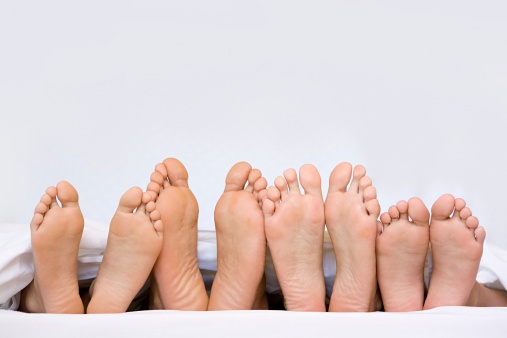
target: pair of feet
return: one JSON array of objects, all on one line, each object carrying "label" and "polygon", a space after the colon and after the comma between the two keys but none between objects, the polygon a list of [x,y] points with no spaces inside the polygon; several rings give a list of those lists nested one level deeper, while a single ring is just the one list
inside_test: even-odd
[{"label": "pair of feet", "polygon": [[[456,199],[447,193],[436,200],[431,209],[431,218],[428,210],[419,198],[411,198],[408,202],[400,201],[380,217],[383,226],[379,226],[379,234],[376,244],[378,281],[385,311],[413,311],[444,306],[475,305],[470,298],[473,289],[484,288],[476,283],[476,277],[483,249],[485,233],[477,218],[473,216],[463,199]],[[430,282],[426,299],[423,277],[428,247],[430,247],[433,264]]]},{"label": "pair of feet", "polygon": [[[90,289],[91,299],[87,308],[87,313],[124,312],[151,274],[150,308],[159,309],[206,310],[208,300],[197,262],[197,224],[198,208],[196,200],[188,186],[188,175],[186,169],[178,160],[169,158],[157,165],[145,193],[138,187],[131,188],[121,197],[118,208],[111,221],[105,254],[96,279]],[[84,225],[84,220],[78,204],[78,193],[70,183],[62,181],[55,187],[48,188],[37,206],[30,226],[34,263],[34,280],[22,293],[22,310],[33,312],[64,313],[84,313],[84,306],[80,297],[77,276],[77,258]]]},{"label": "pair of feet", "polygon": [[[258,170],[243,162],[233,166],[226,179],[226,189],[215,210],[218,252],[218,269],[210,298],[210,309],[266,309],[264,275],[266,250],[269,246],[278,279],[284,295],[285,305],[288,310],[305,311],[325,311],[325,289],[322,265],[323,232],[326,225],[332,240],[336,258],[336,276],[329,304],[329,311],[371,311],[380,308],[380,298],[376,288],[379,283],[385,309],[389,311],[407,311],[446,305],[465,305],[474,284],[485,235],[463,200],[445,194],[433,205],[431,227],[429,212],[420,200],[415,198],[406,202],[402,201],[381,216],[383,226],[378,220],[380,209],[372,182],[363,166],[352,167],[349,163],[341,163],[331,172],[328,194],[324,203],[320,175],[313,165],[304,165],[298,177],[305,194],[301,192],[296,172],[291,168],[275,180],[275,187],[266,188],[267,183]],[[433,247],[433,273],[430,289],[424,304],[423,271],[429,242]]]}]

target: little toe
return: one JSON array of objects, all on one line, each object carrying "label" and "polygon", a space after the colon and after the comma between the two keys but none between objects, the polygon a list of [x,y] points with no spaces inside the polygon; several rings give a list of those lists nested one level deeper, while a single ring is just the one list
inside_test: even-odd
[{"label": "little toe", "polygon": [[430,214],[428,209],[425,205],[422,200],[416,197],[414,197],[409,199],[408,204],[408,213],[411,219],[414,224],[423,226],[427,226],[429,223]]},{"label": "little toe", "polygon": [[453,211],[455,206],[455,197],[449,194],[445,194],[440,197],[437,200],[433,205],[431,209],[431,220],[445,220],[449,218]]},{"label": "little toe", "polygon": [[478,242],[481,244],[483,244],[486,236],[486,233],[483,227],[481,226],[476,229],[475,230],[474,234],[477,241]]},{"label": "little toe", "polygon": [[31,221],[30,226],[32,230],[36,230],[42,223],[44,218],[43,214],[39,213],[35,213]]},{"label": "little toe", "polygon": [[305,194],[309,194],[317,197],[322,200],[323,198],[322,193],[321,182],[321,178],[319,173],[316,167],[310,164],[306,164],[301,167],[300,172],[300,178],[301,184],[304,190]]},{"label": "little toe", "polygon": [[224,192],[233,191],[240,191],[244,189],[250,173],[252,169],[250,164],[246,162],[238,162],[230,169],[226,177],[226,183]]},{"label": "little toe", "polygon": [[287,183],[289,190],[290,193],[296,193],[300,194],[301,193],[299,185],[297,178],[297,174],[295,170],[291,168],[288,169],[283,172],[283,175]]},{"label": "little toe", "polygon": [[179,187],[184,187],[188,188],[188,173],[184,165],[178,160],[174,158],[166,158],[163,162],[167,170],[169,182],[172,186]]},{"label": "little toe", "polygon": [[131,188],[125,193],[123,195],[120,199],[119,205],[118,207],[118,211],[128,213],[132,213],[135,209],[139,207],[142,201],[143,191],[138,187],[134,187],[132,188]]},{"label": "little toe", "polygon": [[352,173],[352,164],[344,162],[337,165],[333,170],[330,175],[329,180],[329,188],[328,193],[337,192],[346,192],[347,187],[350,181]]}]

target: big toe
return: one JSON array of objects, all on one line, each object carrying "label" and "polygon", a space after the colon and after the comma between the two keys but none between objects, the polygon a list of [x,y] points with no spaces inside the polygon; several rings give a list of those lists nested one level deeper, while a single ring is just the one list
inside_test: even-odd
[{"label": "big toe", "polygon": [[230,169],[226,177],[226,181],[225,192],[232,191],[238,191],[243,190],[248,179],[248,177],[252,168],[250,164],[246,162],[238,162]]},{"label": "big toe", "polygon": [[319,173],[315,166],[310,164],[306,164],[301,167],[300,172],[300,181],[303,188],[306,194],[314,195],[322,199],[321,178]]},{"label": "big toe", "polygon": [[445,194],[440,197],[437,200],[433,205],[431,209],[432,219],[439,220],[444,220],[449,218],[452,213],[454,209],[455,203],[455,197],[449,194]]},{"label": "big toe", "polygon": [[408,204],[408,213],[413,222],[417,225],[422,225],[420,226],[428,225],[429,221],[430,215],[429,211],[421,199],[415,197],[409,199]]},{"label": "big toe", "polygon": [[66,181],[62,181],[58,183],[56,187],[57,193],[58,198],[62,204],[62,207],[69,207],[76,206],[78,203],[78,194],[77,190],[68,182]]},{"label": "big toe", "polygon": [[188,173],[184,165],[178,160],[174,158],[166,158],[163,162],[166,168],[168,175],[169,182],[172,186],[179,187],[188,187]]},{"label": "big toe", "polygon": [[345,192],[350,181],[352,173],[352,164],[344,162],[337,165],[331,173],[329,180],[329,192],[336,192],[338,191]]},{"label": "big toe", "polygon": [[127,213],[132,213],[135,209],[141,205],[143,196],[143,192],[141,188],[137,187],[133,187],[128,190],[120,199],[118,210],[119,211]]}]

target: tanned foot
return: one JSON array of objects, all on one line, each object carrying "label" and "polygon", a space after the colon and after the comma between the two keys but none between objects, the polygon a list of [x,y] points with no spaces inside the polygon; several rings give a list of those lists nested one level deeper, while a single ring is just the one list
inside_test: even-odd
[{"label": "tanned foot", "polygon": [[[78,204],[78,193],[72,185],[65,181],[61,181],[54,187],[49,187],[36,207],[34,216],[30,224],[34,266],[34,281],[22,291],[21,310],[29,312],[50,313],[84,313],[84,307],[79,295],[77,272],[77,263],[79,246],[84,226],[84,220]],[[57,197],[61,205],[57,202]]]},{"label": "tanned foot", "polygon": [[130,304],[147,280],[161,250],[163,226],[160,220],[160,214],[156,209],[151,193],[143,193],[140,188],[134,187],[129,190],[121,197],[118,208],[111,221],[105,254],[99,269],[97,277],[90,289],[91,298],[86,313],[114,313],[125,312]]},{"label": "tanned foot", "polygon": [[305,193],[301,193],[295,170],[289,169],[284,172],[284,177],[278,177],[275,181],[275,187],[270,187],[267,194],[263,199],[263,207],[266,235],[277,277],[284,295],[285,309],[293,311],[326,311],[325,304],[325,288],[323,268],[324,208],[321,187],[321,178],[316,168],[312,165],[307,164],[300,168],[300,181]]},{"label": "tanned foot", "polygon": [[447,194],[440,197],[433,205],[430,226],[430,240],[433,258],[433,268],[427,297],[423,309],[429,309],[441,306],[459,306],[466,305],[476,281],[476,277],[482,253],[486,233],[483,227],[479,227],[479,220],[474,217],[463,199],[456,199],[451,195]]},{"label": "tanned foot", "polygon": [[336,276],[330,301],[329,311],[338,312],[361,312],[377,310],[377,289],[375,243],[376,240],[380,207],[376,197],[376,191],[370,178],[365,176],[366,172],[365,168],[359,165],[354,168],[352,180],[348,188],[352,173],[352,166],[348,163],[340,163],[333,171],[330,176],[328,193],[325,204],[325,215],[327,228],[332,241],[336,258]]},{"label": "tanned foot", "polygon": [[429,242],[429,211],[421,200],[417,198],[412,198],[408,201],[399,201],[396,206],[390,206],[388,213],[383,213],[380,218],[383,225],[383,230],[379,235],[376,242],[377,264],[377,276],[383,303],[385,311],[401,312],[410,311],[419,311],[423,309],[424,299],[424,268]]},{"label": "tanned foot", "polygon": [[181,162],[173,158],[168,158],[155,167],[155,171],[151,176],[151,181],[148,186],[148,191],[158,196],[155,206],[160,213],[164,229],[164,234],[162,250],[153,269],[151,287],[151,301],[150,308],[155,309],[188,310],[206,310],[208,305],[208,298],[198,264],[197,251],[197,234],[198,207],[196,199],[188,186],[188,173]]},{"label": "tanned foot", "polygon": [[264,275],[266,252],[266,239],[264,229],[264,217],[259,202],[260,192],[265,191],[267,183],[258,169],[252,169],[247,162],[241,162],[234,165],[227,175],[225,191],[215,207],[215,222],[216,226],[218,255],[217,262],[217,273],[214,280],[210,296],[209,310],[239,310],[268,309],[265,287]]}]

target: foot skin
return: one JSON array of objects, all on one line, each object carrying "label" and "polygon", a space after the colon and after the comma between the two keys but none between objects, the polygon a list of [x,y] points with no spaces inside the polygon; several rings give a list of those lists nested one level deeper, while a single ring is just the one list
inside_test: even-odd
[{"label": "foot skin", "polygon": [[286,309],[293,311],[326,311],[325,304],[325,287],[323,269],[324,208],[321,187],[321,179],[316,167],[308,164],[301,167],[300,172],[300,181],[305,193],[301,193],[295,169],[289,169],[284,172],[284,177],[278,177],[275,181],[275,187],[270,187],[267,194],[263,199],[263,211],[265,219],[265,231],[277,277],[282,290]]},{"label": "foot skin", "polygon": [[156,209],[152,194],[144,192],[137,186],[129,190],[121,197],[118,208],[111,221],[106,250],[95,281],[90,289],[91,299],[87,309],[87,313],[114,313],[125,312],[136,295],[145,283],[148,278],[162,247],[162,237],[163,228],[159,213]]},{"label": "foot skin", "polygon": [[148,186],[148,191],[157,196],[156,207],[160,214],[164,229],[164,238],[161,252],[154,267],[152,275],[150,308],[155,309],[184,310],[206,310],[208,305],[208,298],[198,264],[197,251],[197,234],[198,207],[196,199],[188,186],[188,173],[181,162],[173,158],[168,158],[155,167],[155,171],[151,176],[151,181]]},{"label": "foot skin", "polygon": [[429,211],[421,200],[417,198],[412,198],[408,201],[399,201],[396,206],[391,206],[388,213],[383,213],[380,218],[383,225],[383,230],[376,239],[377,265],[377,276],[385,311],[395,312],[418,311],[423,310],[424,298],[424,268],[429,242]]},{"label": "foot skin", "polygon": [[336,258],[336,276],[330,301],[329,312],[361,312],[377,310],[377,289],[375,245],[377,233],[380,207],[376,197],[376,190],[372,185],[371,179],[365,175],[366,171],[364,167],[359,165],[354,168],[351,184],[348,188],[352,173],[352,166],[348,163],[340,163],[331,173],[329,181],[329,189],[325,204],[325,215],[326,223],[333,245]]},{"label": "foot skin", "polygon": [[217,263],[217,273],[212,286],[208,310],[237,310],[268,309],[265,291],[264,275],[266,252],[266,238],[264,228],[264,217],[259,203],[262,192],[266,192],[267,183],[259,170],[251,168],[250,164],[243,161],[234,165],[227,175],[225,191],[215,207],[215,222],[216,226],[218,254]]},{"label": "foot skin", "polygon": [[433,269],[427,297],[423,309],[429,309],[441,306],[461,306],[466,305],[475,283],[486,233],[483,227],[479,227],[479,220],[474,217],[463,199],[456,199],[451,195],[447,194],[440,197],[433,205],[430,227],[430,240],[433,258]]},{"label": "foot skin", "polygon": [[[54,187],[49,187],[41,199],[40,203],[36,206],[35,213],[30,225],[34,265],[34,281],[22,291],[21,310],[29,312],[62,313],[84,313],[84,307],[79,295],[77,272],[77,263],[79,246],[84,226],[84,219],[78,204],[78,193],[72,185],[65,181],[61,181]],[[57,203],[57,197],[60,202],[61,206]]]}]

